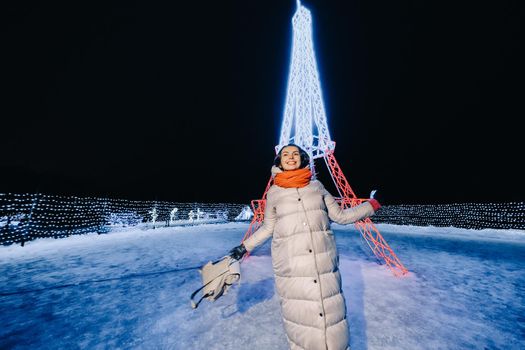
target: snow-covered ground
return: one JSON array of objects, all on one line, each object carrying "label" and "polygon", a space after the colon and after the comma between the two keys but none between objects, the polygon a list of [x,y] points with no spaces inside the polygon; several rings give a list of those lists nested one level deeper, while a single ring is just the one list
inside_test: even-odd
[{"label": "snow-covered ground", "polygon": [[[229,293],[214,303],[203,301],[196,311],[190,308],[189,296],[200,284],[198,267],[225,254],[239,242],[248,226],[245,222],[187,227],[160,228],[146,231],[138,229],[101,235],[86,235],[57,240],[45,239],[29,242],[24,247],[16,246],[0,247],[0,349],[239,349],[256,348],[261,350],[288,349],[281,322],[279,302],[274,290],[269,243],[262,247],[242,265],[242,282],[231,289]],[[487,230],[479,231],[449,228],[397,226],[380,224],[378,228],[411,273],[406,277],[396,279],[385,266],[378,265],[366,245],[352,226],[333,225],[339,249],[344,291],[347,301],[352,349],[525,349],[525,231]]]}]

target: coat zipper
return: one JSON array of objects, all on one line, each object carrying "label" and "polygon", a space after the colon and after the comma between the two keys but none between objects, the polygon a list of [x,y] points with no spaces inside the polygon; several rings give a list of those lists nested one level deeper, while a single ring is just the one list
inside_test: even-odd
[{"label": "coat zipper", "polygon": [[323,315],[324,327],[324,331],[325,349],[328,349],[327,342],[327,337],[326,330],[327,332],[326,319],[326,314],[324,306],[324,301],[322,293],[321,281],[318,268],[317,261],[317,256],[316,251],[314,246],[313,235],[306,211],[305,207],[300,195],[298,187],[296,190],[300,200],[301,198],[301,203],[305,217],[307,223],[310,236],[311,245],[314,256],[315,267],[317,276],[317,281],[318,281],[321,304]]}]

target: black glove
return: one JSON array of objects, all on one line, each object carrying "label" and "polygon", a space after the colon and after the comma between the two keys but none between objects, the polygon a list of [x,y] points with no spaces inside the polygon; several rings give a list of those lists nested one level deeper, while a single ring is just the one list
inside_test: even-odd
[{"label": "black glove", "polygon": [[247,252],[247,251],[244,245],[242,244],[230,250],[229,254],[232,258],[237,260],[240,261]]}]

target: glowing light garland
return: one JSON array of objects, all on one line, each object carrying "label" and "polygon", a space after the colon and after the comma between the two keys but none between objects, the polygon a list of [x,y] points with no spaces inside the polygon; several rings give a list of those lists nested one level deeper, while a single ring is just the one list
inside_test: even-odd
[{"label": "glowing light garland", "polygon": [[[76,234],[97,233],[104,233],[134,228],[149,229],[162,226],[193,225],[205,223],[216,223],[240,220],[251,220],[253,213],[246,204],[216,203],[184,203],[149,201],[135,201],[119,199],[67,197],[38,194],[0,194],[0,244],[8,245],[15,243],[21,244],[34,239],[46,237],[61,238]],[[403,225],[453,227],[475,229],[491,228],[496,229],[525,229],[525,202],[512,202],[508,203],[474,203],[431,205],[400,205],[384,206],[374,217],[374,222]]]},{"label": "glowing light garland", "polygon": [[237,220],[250,220],[244,216],[240,216],[247,204],[215,203],[188,203],[149,201],[135,201],[119,199],[58,196],[39,194],[0,194],[0,244],[6,245],[16,243],[23,244],[28,241],[39,238],[48,237],[60,238],[76,234],[83,234],[96,232],[100,234],[112,231],[124,230],[134,227],[144,229],[166,226],[195,225],[205,223],[220,223]]},{"label": "glowing light garland", "polygon": [[401,225],[451,227],[473,229],[482,229],[486,228],[499,229],[525,229],[525,202],[511,202],[509,203],[469,203],[438,205],[401,205],[383,206],[381,210],[373,217],[375,223],[385,223]]}]

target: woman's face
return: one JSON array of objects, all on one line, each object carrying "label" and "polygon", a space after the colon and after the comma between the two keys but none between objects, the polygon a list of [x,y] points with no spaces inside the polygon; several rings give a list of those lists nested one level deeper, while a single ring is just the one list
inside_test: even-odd
[{"label": "woman's face", "polygon": [[299,168],[301,164],[300,153],[298,148],[294,146],[286,146],[288,147],[284,147],[281,153],[281,165],[282,169],[286,171],[299,169]]}]

